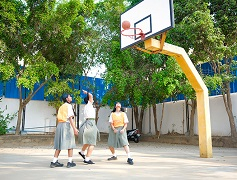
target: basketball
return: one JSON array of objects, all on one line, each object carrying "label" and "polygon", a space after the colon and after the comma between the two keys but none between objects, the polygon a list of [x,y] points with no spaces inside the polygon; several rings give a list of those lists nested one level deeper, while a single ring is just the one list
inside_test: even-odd
[{"label": "basketball", "polygon": [[125,31],[126,30],[130,28],[130,22],[128,21],[123,21],[122,23],[122,27]]}]

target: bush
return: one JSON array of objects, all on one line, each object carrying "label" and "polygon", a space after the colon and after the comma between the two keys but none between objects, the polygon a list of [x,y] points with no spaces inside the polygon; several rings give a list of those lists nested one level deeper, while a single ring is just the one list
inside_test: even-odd
[{"label": "bush", "polygon": [[11,114],[6,114],[4,117],[4,111],[6,110],[1,110],[1,107],[0,110],[0,135],[3,135],[7,133],[7,129],[8,125],[10,122],[12,120],[16,117],[17,113]]}]

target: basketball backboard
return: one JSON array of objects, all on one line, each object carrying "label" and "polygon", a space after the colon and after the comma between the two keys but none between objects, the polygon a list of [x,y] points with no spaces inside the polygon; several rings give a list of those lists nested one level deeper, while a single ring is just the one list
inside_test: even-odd
[{"label": "basketball backboard", "polygon": [[[120,17],[120,29],[123,34],[127,34],[125,36],[121,34],[120,36],[121,50],[123,50],[136,44],[137,44],[142,41],[140,35],[138,35],[140,31],[138,30],[141,29],[145,35],[145,40],[157,35],[161,34],[166,31],[174,27],[174,19],[173,4],[173,0],[142,0],[141,2],[129,9],[122,13]],[[124,31],[123,32],[122,24],[125,21],[129,21],[132,29],[129,29]]]}]

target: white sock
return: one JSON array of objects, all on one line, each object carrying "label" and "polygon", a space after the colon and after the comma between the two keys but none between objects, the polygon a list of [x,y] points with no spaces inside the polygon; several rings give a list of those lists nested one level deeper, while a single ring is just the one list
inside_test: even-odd
[{"label": "white sock", "polygon": [[131,154],[129,153],[127,153],[128,158],[131,158]]},{"label": "white sock", "polygon": [[89,161],[91,159],[89,157],[85,157],[85,161]]},{"label": "white sock", "polygon": [[115,153],[111,155],[115,156],[113,157],[117,157],[117,155]]},{"label": "white sock", "polygon": [[85,151],[80,151],[83,156],[85,153]]},{"label": "white sock", "polygon": [[53,159],[53,163],[54,163],[59,159],[55,157],[54,157]]},{"label": "white sock", "polygon": [[72,157],[69,157],[68,159],[68,163],[69,161],[71,164],[72,160]]}]

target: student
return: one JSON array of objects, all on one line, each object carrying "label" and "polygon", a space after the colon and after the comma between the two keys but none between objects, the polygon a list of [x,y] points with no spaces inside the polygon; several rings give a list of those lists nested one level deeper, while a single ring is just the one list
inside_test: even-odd
[{"label": "student", "polygon": [[[84,110],[84,116],[85,120],[84,122],[79,129],[79,144],[81,144],[83,145],[81,150],[79,153],[80,156],[84,159],[84,163],[87,164],[95,164],[90,158],[96,144],[97,140],[101,140],[100,139],[99,131],[96,125],[95,118],[95,109],[93,106],[93,102],[94,102],[92,94],[88,92],[83,90],[83,93],[87,95],[84,99],[84,101],[86,104]],[[87,150],[87,152],[85,155],[85,151]]]},{"label": "student", "polygon": [[50,165],[51,168],[57,167],[61,167],[64,165],[58,162],[58,157],[62,149],[63,150],[68,150],[68,161],[67,166],[68,168],[76,166],[76,165],[72,160],[73,152],[73,148],[76,148],[75,139],[75,135],[78,135],[78,131],[75,126],[74,121],[74,114],[73,109],[71,104],[72,98],[69,94],[64,94],[63,97],[64,104],[59,108],[57,116],[58,125],[57,126],[55,135],[54,140],[54,147],[55,151],[53,160]]},{"label": "student", "polygon": [[115,152],[115,148],[118,148],[123,147],[126,153],[128,158],[127,161],[128,164],[133,165],[133,159],[131,158],[128,140],[127,138],[127,134],[126,130],[128,122],[128,119],[126,114],[121,106],[122,105],[118,102],[112,112],[109,119],[110,126],[109,130],[108,145],[110,150],[112,154],[112,157],[108,158],[109,161],[113,160],[117,160],[117,156]]}]

